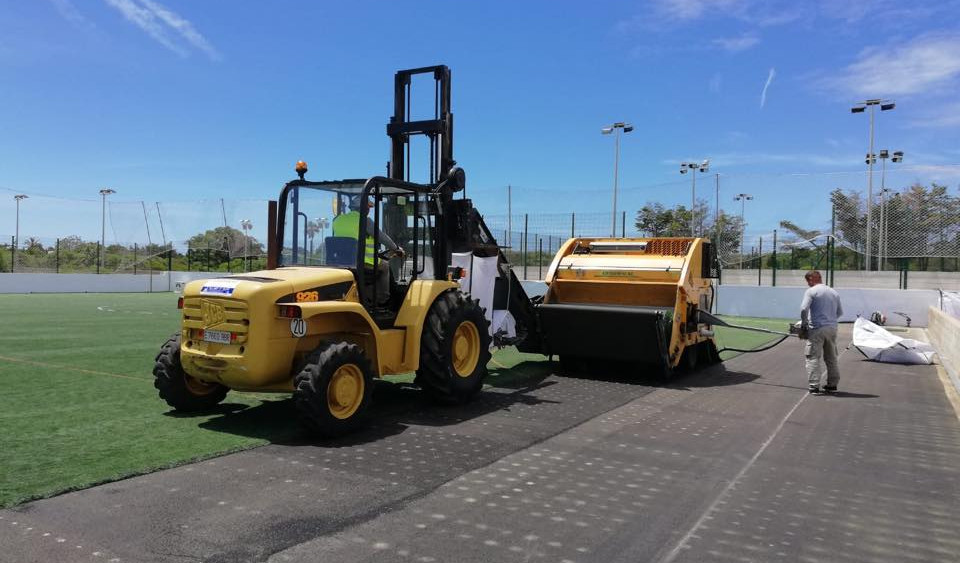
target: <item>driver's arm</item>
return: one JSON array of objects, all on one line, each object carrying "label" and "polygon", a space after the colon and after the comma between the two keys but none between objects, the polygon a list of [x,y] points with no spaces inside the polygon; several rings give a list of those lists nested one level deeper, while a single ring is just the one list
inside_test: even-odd
[{"label": "driver's arm", "polygon": [[[396,250],[400,247],[382,230],[380,230],[378,239],[387,249],[392,250]],[[373,220],[367,216],[367,232],[370,233],[374,232],[375,226]]]}]

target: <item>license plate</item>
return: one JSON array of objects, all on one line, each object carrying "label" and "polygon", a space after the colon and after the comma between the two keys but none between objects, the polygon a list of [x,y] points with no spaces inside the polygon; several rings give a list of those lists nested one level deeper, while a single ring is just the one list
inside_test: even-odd
[{"label": "license plate", "polygon": [[203,341],[224,344],[230,344],[231,340],[231,333],[228,331],[204,330]]}]

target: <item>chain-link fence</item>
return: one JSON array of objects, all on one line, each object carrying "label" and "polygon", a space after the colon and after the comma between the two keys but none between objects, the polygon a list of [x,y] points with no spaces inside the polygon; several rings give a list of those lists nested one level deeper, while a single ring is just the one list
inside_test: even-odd
[{"label": "chain-link fence", "polygon": [[[960,270],[960,201],[945,184],[917,182],[920,169],[889,172],[874,186],[871,206],[866,205],[865,174],[717,175],[700,179],[696,206],[690,210],[691,185],[684,180],[655,186],[622,188],[618,213],[598,211],[597,190],[532,189],[513,188],[513,208],[527,213],[497,214],[491,210],[512,208],[504,198],[511,190],[471,188],[471,193],[492,233],[524,278],[541,278],[562,242],[573,236],[707,236],[716,243],[724,272],[723,283],[785,284],[795,273],[814,268],[830,272],[829,279],[839,285],[917,287],[926,282],[960,286],[952,276]],[[116,193],[102,198],[69,199],[32,194],[25,200],[0,197],[0,217],[12,219],[15,213],[20,234],[15,252],[13,221],[0,225],[0,272],[136,272],[165,269],[235,272],[264,267],[266,250],[266,200],[216,199],[176,202],[121,201]],[[322,237],[333,216],[306,219],[305,238]],[[765,185],[763,192],[742,193],[759,182]],[[960,165],[947,171],[960,179]],[[541,212],[566,207],[570,212]],[[0,195],[15,193],[1,188]]]}]

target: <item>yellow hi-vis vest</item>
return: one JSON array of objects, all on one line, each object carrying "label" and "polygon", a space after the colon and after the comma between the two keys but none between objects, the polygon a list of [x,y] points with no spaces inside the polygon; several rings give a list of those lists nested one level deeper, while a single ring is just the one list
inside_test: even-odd
[{"label": "yellow hi-vis vest", "polygon": [[[332,232],[334,237],[348,237],[357,240],[359,239],[360,223],[362,218],[359,211],[352,211],[339,215],[332,221]],[[371,236],[367,236],[365,242],[365,264],[373,267],[375,250],[374,238]]]}]

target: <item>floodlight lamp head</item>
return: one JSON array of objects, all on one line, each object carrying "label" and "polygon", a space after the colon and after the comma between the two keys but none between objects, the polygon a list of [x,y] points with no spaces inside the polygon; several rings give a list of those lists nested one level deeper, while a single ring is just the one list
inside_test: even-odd
[{"label": "floodlight lamp head", "polygon": [[879,158],[884,159],[890,158],[889,157],[889,151],[886,149],[881,149],[879,154]]},{"label": "floodlight lamp head", "polygon": [[25,194],[18,194],[14,196],[15,201],[16,200],[21,200],[29,198],[29,196]]},{"label": "floodlight lamp head", "polygon": [[625,124],[623,127],[624,134],[625,133],[633,132],[634,128],[633,126],[629,124]]},{"label": "floodlight lamp head", "polygon": [[861,113],[865,112],[865,106],[856,106],[851,108],[851,113]]},{"label": "floodlight lamp head", "polygon": [[116,191],[112,189],[107,188],[99,190],[99,194],[103,196],[104,196],[116,193]]},{"label": "floodlight lamp head", "polygon": [[888,102],[890,103],[885,103],[880,105],[880,107],[881,111],[886,111],[891,110],[895,108],[895,103],[893,102]]},{"label": "floodlight lamp head", "polygon": [[605,135],[611,134],[613,131],[613,127],[605,127],[601,129],[601,133]]}]

